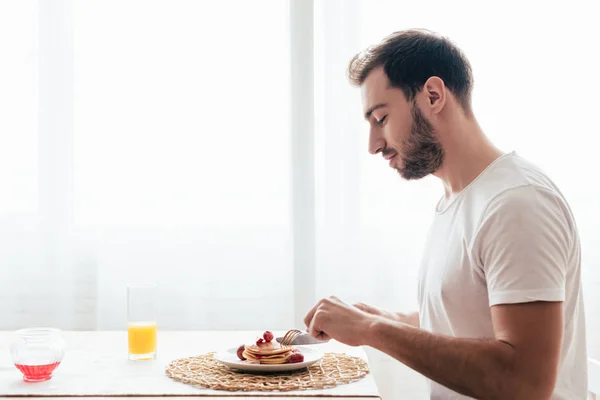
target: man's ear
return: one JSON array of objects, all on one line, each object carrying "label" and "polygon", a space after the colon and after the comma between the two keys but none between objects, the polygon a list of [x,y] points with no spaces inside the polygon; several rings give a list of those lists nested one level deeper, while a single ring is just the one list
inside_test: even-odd
[{"label": "man's ear", "polygon": [[432,114],[437,114],[444,108],[447,98],[444,81],[440,77],[434,76],[428,79],[425,83],[422,90],[423,94],[427,99],[426,107],[429,107]]}]

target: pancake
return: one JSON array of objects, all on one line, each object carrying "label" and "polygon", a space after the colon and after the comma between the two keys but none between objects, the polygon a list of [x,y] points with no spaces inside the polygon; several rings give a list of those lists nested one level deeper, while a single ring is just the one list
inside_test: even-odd
[{"label": "pancake", "polygon": [[262,364],[273,365],[284,364],[288,362],[286,357],[282,359],[276,360],[259,360],[259,363]]},{"label": "pancake", "polygon": [[257,355],[244,351],[243,355],[247,360],[252,361],[257,361],[262,364],[281,364],[286,363],[289,355],[288,353],[278,355],[264,356]]},{"label": "pancake", "polygon": [[266,359],[275,359],[283,357],[288,355],[289,354],[288,352],[279,354],[267,355],[259,354],[248,351],[244,351],[243,354],[247,354],[253,357],[253,358]]},{"label": "pancake", "polygon": [[251,345],[246,345],[242,354],[249,361],[257,361],[262,364],[282,364],[287,363],[288,356],[292,353],[292,348],[289,346],[282,347],[279,343],[273,341],[269,342],[265,342],[258,345],[255,344]]},{"label": "pancake", "polygon": [[250,345],[245,345],[245,349],[250,352],[254,354],[265,355],[270,355],[286,353],[291,351],[291,347],[288,346],[282,347],[279,343],[271,341],[273,342],[266,342],[259,345],[254,344]]}]

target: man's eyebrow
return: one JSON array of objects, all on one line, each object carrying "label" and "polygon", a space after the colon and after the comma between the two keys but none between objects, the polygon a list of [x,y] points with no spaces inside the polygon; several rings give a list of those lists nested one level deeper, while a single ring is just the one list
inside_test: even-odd
[{"label": "man's eyebrow", "polygon": [[380,103],[371,107],[365,112],[364,117],[367,121],[369,119],[372,113],[376,110],[387,106],[388,105],[384,103]]}]

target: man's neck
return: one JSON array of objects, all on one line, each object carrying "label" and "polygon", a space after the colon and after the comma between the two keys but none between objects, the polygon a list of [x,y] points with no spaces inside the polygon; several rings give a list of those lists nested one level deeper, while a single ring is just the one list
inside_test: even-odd
[{"label": "man's neck", "polygon": [[444,136],[443,144],[445,156],[443,165],[434,175],[441,179],[444,185],[446,198],[450,198],[451,196],[460,192],[476,178],[494,161],[504,153],[495,147],[487,138],[475,119],[462,119],[449,125],[453,127]]}]

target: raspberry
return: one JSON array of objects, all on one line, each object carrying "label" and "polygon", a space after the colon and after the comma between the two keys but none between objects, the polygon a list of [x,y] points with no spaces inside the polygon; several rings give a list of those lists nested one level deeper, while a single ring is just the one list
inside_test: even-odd
[{"label": "raspberry", "polygon": [[238,358],[243,361],[247,359],[243,356],[243,351],[245,350],[245,346],[244,345],[240,345],[237,350],[237,354]]},{"label": "raspberry", "polygon": [[304,357],[302,353],[298,352],[294,353],[293,353],[288,356],[288,362],[291,363],[299,363],[304,361]]},{"label": "raspberry", "polygon": [[267,342],[271,342],[274,338],[274,336],[272,332],[270,331],[265,331],[263,335],[264,340]]},{"label": "raspberry", "polygon": [[262,338],[258,338],[258,340],[256,342],[257,345],[259,345],[265,342],[265,340],[261,337]]}]

